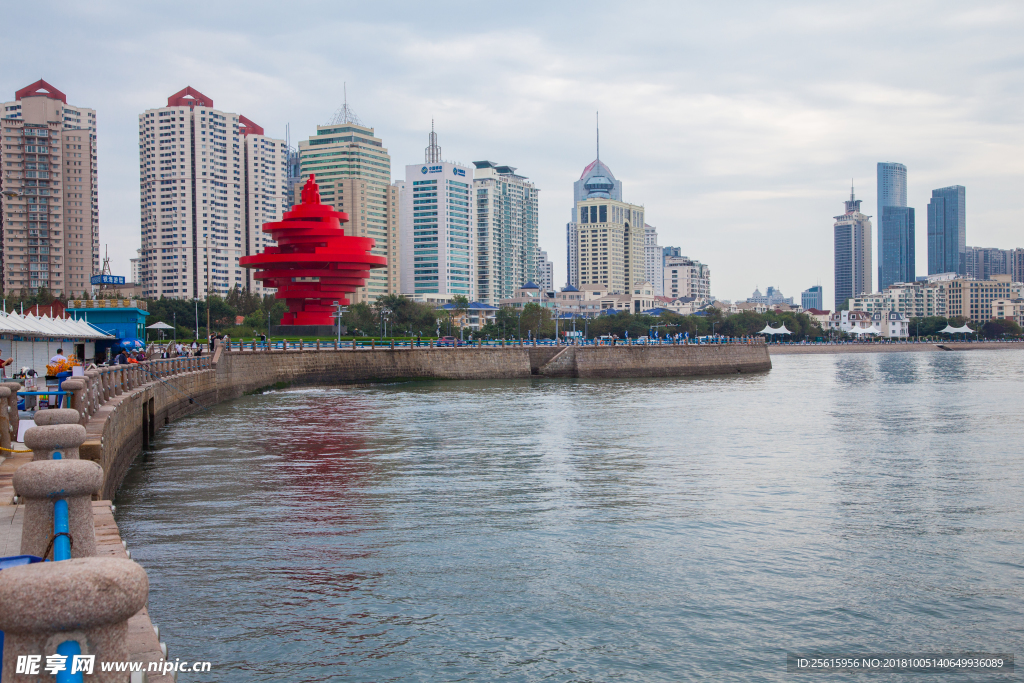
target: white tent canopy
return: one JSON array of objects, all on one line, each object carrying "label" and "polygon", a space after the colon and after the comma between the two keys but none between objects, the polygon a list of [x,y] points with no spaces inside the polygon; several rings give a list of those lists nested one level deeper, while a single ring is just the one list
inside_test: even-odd
[{"label": "white tent canopy", "polygon": [[865,328],[851,328],[850,333],[861,335],[866,334],[872,334],[877,335],[881,334],[881,331],[873,326]]},{"label": "white tent canopy", "polygon": [[147,329],[166,330],[171,330],[175,328],[163,322],[157,322],[152,325],[148,326]]},{"label": "white tent canopy", "polygon": [[95,356],[95,341],[115,338],[84,321],[58,317],[27,315],[12,312],[6,314],[0,313],[0,358],[13,358],[13,371],[17,372],[22,368],[31,368],[41,375],[45,374],[46,363],[60,348],[66,355],[74,353],[84,361]]},{"label": "white tent canopy", "polygon": [[32,314],[22,315],[13,312],[5,315],[0,313],[0,334],[11,334],[20,336],[86,340],[113,339],[113,337],[83,321],[78,321],[68,318],[51,318],[47,316],[38,317]]},{"label": "white tent canopy", "polygon": [[771,328],[769,324],[766,323],[766,327],[756,334],[768,334],[772,335],[779,334],[793,334],[786,328],[784,323],[778,328]]},{"label": "white tent canopy", "polygon": [[973,334],[975,331],[968,327],[966,324],[959,328],[955,328],[948,324],[945,329],[939,331],[939,333],[946,334]]}]

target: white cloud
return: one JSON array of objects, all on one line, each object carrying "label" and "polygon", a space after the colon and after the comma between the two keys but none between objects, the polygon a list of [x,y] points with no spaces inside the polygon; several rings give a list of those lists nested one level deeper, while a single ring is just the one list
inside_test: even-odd
[{"label": "white cloud", "polygon": [[[1021,30],[1024,10],[1016,4],[935,2],[835,4],[809,3],[588,3],[584,12],[579,6],[529,2],[516,5],[393,3],[300,3],[284,13],[277,3],[141,5],[110,0],[85,4],[46,3],[12,8],[0,34],[10,58],[0,79],[0,92],[16,90],[42,76],[69,94],[70,102],[98,109],[100,125],[101,240],[110,245],[116,271],[125,273],[138,242],[137,115],[188,84],[282,137],[289,121],[294,139],[306,137],[341,105],[343,83],[348,83],[349,104],[383,139],[392,156],[394,177],[421,160],[432,117],[446,157],[467,162],[484,158],[516,166],[541,186],[542,241],[564,279],[564,228],[571,206],[571,185],[594,154],[593,112],[602,111],[602,157],[625,184],[626,199],[646,205],[649,222],[658,226],[663,240],[712,265],[714,294],[726,298],[746,297],[756,284],[779,286],[790,296],[820,280],[832,296],[832,217],[840,212],[852,176],[867,213],[874,213],[875,162],[900,160],[910,168],[910,203],[917,208],[918,271],[926,270],[926,206],[931,188],[960,183],[968,187],[968,242],[1007,247],[1024,246],[1017,224],[1023,167]],[[35,34],[19,29],[42,10],[59,40],[53,50],[39,52]]]}]

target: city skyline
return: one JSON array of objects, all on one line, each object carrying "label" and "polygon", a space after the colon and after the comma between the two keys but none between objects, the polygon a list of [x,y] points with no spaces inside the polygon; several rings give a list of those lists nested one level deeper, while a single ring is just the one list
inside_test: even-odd
[{"label": "city skyline", "polygon": [[[643,205],[661,240],[714,265],[716,297],[742,299],[756,282],[775,281],[787,291],[803,291],[812,281],[832,282],[830,217],[852,174],[867,208],[876,206],[874,165],[895,158],[909,168],[908,204],[923,213],[932,189],[957,184],[972,188],[970,243],[1013,248],[1021,170],[1015,162],[1024,141],[1014,113],[1024,73],[1011,56],[1024,19],[1020,9],[992,4],[933,14],[904,7],[895,11],[904,27],[894,48],[891,8],[869,3],[854,13],[868,43],[857,55],[832,55],[825,36],[850,22],[852,9],[750,6],[742,19],[724,9],[707,8],[683,30],[668,28],[687,8],[659,8],[660,20],[639,33],[628,32],[598,56],[579,50],[582,31],[564,31],[568,25],[597,32],[616,25],[608,11],[582,19],[557,7],[511,19],[498,28],[480,7],[464,14],[405,5],[400,18],[379,19],[368,7],[324,12],[297,42],[299,24],[270,19],[257,2],[244,18],[223,10],[183,11],[168,19],[154,9],[115,3],[54,16],[55,30],[67,35],[52,53],[30,52],[30,36],[13,31],[18,22],[31,21],[26,7],[11,8],[4,37],[12,52],[0,81],[1,100],[40,77],[97,111],[101,251],[109,245],[115,273],[128,276],[140,226],[135,116],[186,83],[214,97],[226,111],[248,112],[272,137],[282,138],[289,122],[293,141],[311,136],[343,102],[342,83],[348,83],[348,102],[387,142],[395,169],[421,159],[423,131],[433,117],[445,134],[447,159],[497,159],[526,170],[542,192],[540,199],[540,243],[554,263],[556,284],[566,282],[564,228],[578,171],[593,157],[593,111],[602,111],[603,159],[630,188],[630,201]],[[395,47],[375,60],[351,59],[362,51],[376,52],[382,35]],[[339,32],[347,36],[342,59],[325,59]],[[927,231],[917,228],[918,274],[923,270]],[[492,50],[504,40],[524,47],[510,56]],[[636,9],[636,19],[653,18],[653,6]],[[824,56],[813,66],[803,58],[809,51]],[[897,72],[883,67],[895,58],[904,66]],[[713,43],[704,36],[716,32],[726,38]],[[300,3],[295,15],[311,10]]]}]

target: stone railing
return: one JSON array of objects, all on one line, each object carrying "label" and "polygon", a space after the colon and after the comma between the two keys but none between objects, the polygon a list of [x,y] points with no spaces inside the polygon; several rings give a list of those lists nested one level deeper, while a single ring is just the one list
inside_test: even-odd
[{"label": "stone railing", "polygon": [[26,431],[25,442],[34,452],[33,461],[20,467],[13,476],[14,489],[25,505],[19,564],[0,571],[0,628],[5,636],[1,680],[43,680],[44,668],[58,666],[57,681],[80,681],[87,671],[96,682],[127,681],[126,674],[103,672],[102,663],[129,660],[128,620],[146,605],[149,581],[143,568],[129,559],[98,557],[93,513],[90,498],[101,486],[103,475],[101,465],[77,457],[87,433],[74,409],[40,411],[40,425]]},{"label": "stone railing", "polygon": [[177,375],[212,368],[212,362],[210,356],[152,360],[122,365],[94,367],[84,372],[84,376],[69,378],[63,382],[62,389],[71,392],[70,407],[78,411],[83,425],[96,414],[99,409],[112,398],[123,394],[143,385]]}]

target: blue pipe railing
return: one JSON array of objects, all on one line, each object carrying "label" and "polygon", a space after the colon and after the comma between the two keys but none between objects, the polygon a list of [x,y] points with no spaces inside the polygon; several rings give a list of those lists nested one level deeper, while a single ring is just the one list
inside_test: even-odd
[{"label": "blue pipe railing", "polygon": [[65,668],[56,673],[56,683],[83,683],[84,672],[78,671],[73,673],[73,665],[74,657],[82,654],[80,645],[77,641],[71,640],[63,642],[57,646],[56,653],[65,657]]},{"label": "blue pipe railing", "polygon": [[[53,556],[54,561],[71,560],[71,545],[68,504],[66,499],[59,499],[54,502],[54,533]],[[73,640],[68,640],[58,645],[56,653],[65,657],[65,668],[56,674],[56,683],[83,683],[83,672],[72,673],[72,664],[74,656],[81,654],[81,648],[78,642]],[[54,451],[53,459],[58,460],[62,459],[61,451]]]}]

